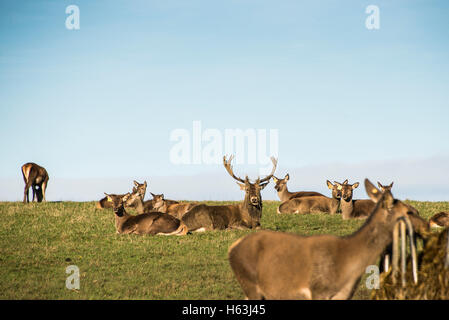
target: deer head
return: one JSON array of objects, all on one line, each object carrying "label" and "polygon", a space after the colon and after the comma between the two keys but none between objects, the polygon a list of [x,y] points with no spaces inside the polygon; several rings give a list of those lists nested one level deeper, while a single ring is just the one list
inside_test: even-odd
[{"label": "deer head", "polygon": [[118,195],[115,195],[104,193],[107,197],[107,201],[112,203],[114,212],[118,217],[122,217],[125,213],[125,209],[124,208],[125,204],[129,199],[131,195],[132,194],[128,193],[122,196]]},{"label": "deer head", "polygon": [[153,197],[153,210],[154,208],[157,212],[161,207],[163,207],[165,203],[164,197],[164,194],[155,194],[151,193],[151,194]]},{"label": "deer head", "polygon": [[277,159],[271,156],[271,160],[273,164],[273,169],[269,175],[262,179],[261,180],[259,176],[254,183],[250,183],[248,176],[243,179],[235,175],[231,164],[233,158],[232,154],[227,160],[225,155],[223,158],[223,162],[224,166],[227,171],[234,179],[238,181],[237,183],[240,187],[241,190],[245,191],[245,200],[248,200],[250,205],[262,209],[262,200],[260,192],[268,184],[270,179],[272,178],[277,166]]},{"label": "deer head", "polygon": [[379,182],[377,182],[378,186],[382,192],[386,191],[387,190],[391,190],[393,186],[393,183],[395,182],[391,182],[391,184],[387,186],[385,184],[385,186],[383,185]]},{"label": "deer head", "polygon": [[275,182],[275,186],[274,187],[277,192],[281,192],[285,190],[287,186],[287,182],[289,179],[289,174],[287,173],[283,179],[278,179],[277,177],[273,176],[273,181]]},{"label": "deer head", "polygon": [[335,181],[334,180],[334,184],[333,184],[328,180],[327,179],[326,183],[328,187],[332,192],[332,197],[336,199],[341,199],[342,195],[342,185],[346,185],[348,182],[348,180],[345,180],[342,184]]},{"label": "deer head", "polygon": [[335,181],[334,182],[337,186],[337,190],[338,188],[341,192],[341,197],[344,201],[348,202],[352,201],[353,194],[353,190],[357,188],[359,186],[359,182],[357,182],[353,184],[349,184],[347,179],[342,184]]}]

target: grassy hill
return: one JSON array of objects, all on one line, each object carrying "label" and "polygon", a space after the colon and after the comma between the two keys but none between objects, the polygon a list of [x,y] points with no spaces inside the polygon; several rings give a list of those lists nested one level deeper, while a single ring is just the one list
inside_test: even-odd
[{"label": "grassy hill", "polygon": [[[1,202],[0,209],[0,299],[242,299],[243,294],[231,271],[227,259],[227,250],[230,244],[242,236],[254,231],[227,230],[193,234],[182,237],[119,235],[115,233],[113,210],[96,210],[94,202],[72,202],[25,204],[14,202]],[[340,215],[279,215],[275,213],[279,202],[265,200],[261,228],[307,235],[328,233],[338,235],[350,234],[362,225],[363,221],[343,221]],[[449,202],[424,202],[406,201],[418,209],[423,217],[427,218],[437,212],[449,209]],[[77,265],[81,271],[80,290],[69,290],[65,287],[66,269],[70,265]],[[354,299],[365,299],[370,296],[362,281],[355,295]],[[232,202],[208,202],[213,205]]]}]

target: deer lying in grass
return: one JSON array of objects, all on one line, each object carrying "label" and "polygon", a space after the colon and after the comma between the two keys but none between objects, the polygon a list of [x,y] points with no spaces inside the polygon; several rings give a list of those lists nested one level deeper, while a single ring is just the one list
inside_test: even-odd
[{"label": "deer lying in grass", "polygon": [[179,204],[179,202],[174,200],[164,199],[164,195],[162,194],[156,194],[150,193],[153,197],[153,199],[144,202],[144,210],[147,211],[153,211],[164,212],[164,206],[170,206],[175,204]]},{"label": "deer lying in grass", "polygon": [[293,198],[297,198],[309,196],[324,196],[323,194],[316,192],[311,191],[289,192],[287,186],[287,182],[289,179],[289,174],[286,174],[284,178],[282,179],[278,179],[277,177],[273,176],[273,181],[275,182],[275,186],[274,187],[277,192],[278,195],[281,202],[284,202],[289,200]]},{"label": "deer lying in grass", "polygon": [[[135,186],[134,188],[133,186],[133,193],[138,192],[142,199],[143,200],[144,199],[147,187],[147,183],[145,180],[143,184],[141,184],[135,180],[133,181]],[[99,209],[108,209],[113,208],[112,203],[113,202],[108,201],[107,197],[104,197],[96,203],[96,208]],[[125,204],[125,207],[133,207],[133,204]],[[122,197],[126,194],[122,194],[120,195],[113,195],[116,196]]]},{"label": "deer lying in grass", "polygon": [[138,234],[161,235],[183,235],[187,234],[187,227],[179,220],[170,215],[164,213],[156,212],[145,213],[134,216],[127,213],[124,207],[126,202],[130,196],[129,192],[123,196],[109,195],[105,193],[107,200],[112,203],[113,208],[115,215],[115,224],[117,233],[122,234]]},{"label": "deer lying in grass", "polygon": [[33,196],[32,201],[34,202],[36,197],[37,202],[46,201],[45,194],[49,178],[48,174],[46,169],[34,163],[27,163],[21,166],[21,170],[25,184],[23,204],[29,202],[29,188],[32,187],[32,192]]},{"label": "deer lying in grass", "polygon": [[373,212],[360,229],[351,235],[340,237],[328,235],[303,236],[281,232],[267,231],[256,232],[239,239],[230,246],[228,253],[230,265],[246,297],[250,299],[347,299],[351,298],[367,266],[374,264],[384,250],[392,241],[393,228],[399,219],[408,219],[408,207],[399,200],[394,199],[390,191],[381,192],[366,178],[365,187],[368,195],[376,204]]},{"label": "deer lying in grass", "polygon": [[162,195],[164,194],[158,195],[157,200],[154,204],[153,207],[156,211],[160,212],[167,213],[179,219],[180,219],[189,211],[199,203],[197,203],[191,202],[193,203],[181,203],[175,202],[177,203],[170,202],[171,200],[164,199],[164,195]]},{"label": "deer lying in grass", "polygon": [[325,213],[336,214],[340,206],[341,190],[337,187],[337,183],[333,184],[328,180],[326,182],[329,189],[332,190],[332,198],[324,196],[310,196],[298,198],[294,198],[282,203],[278,208],[277,211],[280,214],[287,214],[296,213],[300,214],[319,213]]},{"label": "deer lying in grass", "polygon": [[430,227],[434,228],[438,228],[449,227],[449,212],[439,212],[431,217],[429,220]]},{"label": "deer lying in grass", "polygon": [[[342,219],[363,219],[368,217],[374,209],[375,205],[374,201],[370,199],[361,199],[353,200],[353,190],[359,186],[359,183],[357,182],[353,184],[348,184],[347,180],[342,184],[335,182],[341,190],[341,201]],[[385,186],[377,182],[379,187],[383,191],[391,191],[393,185],[393,181],[389,186]],[[410,211],[415,215],[419,215],[418,211],[414,208],[408,204],[404,203],[404,205],[408,206]]]},{"label": "deer lying in grass", "polygon": [[255,228],[260,226],[260,221],[262,213],[262,204],[261,191],[269,182],[275,171],[277,164],[277,160],[272,157],[273,168],[271,174],[262,179],[258,178],[253,184],[249,180],[247,175],[244,180],[234,175],[231,164],[233,157],[232,155],[228,160],[223,156],[223,163],[226,170],[233,178],[242,183],[238,183],[241,190],[245,191],[245,197],[242,203],[227,205],[213,206],[202,204],[196,206],[189,211],[183,216],[182,220],[187,226],[189,231],[199,231],[220,230],[230,228]]}]

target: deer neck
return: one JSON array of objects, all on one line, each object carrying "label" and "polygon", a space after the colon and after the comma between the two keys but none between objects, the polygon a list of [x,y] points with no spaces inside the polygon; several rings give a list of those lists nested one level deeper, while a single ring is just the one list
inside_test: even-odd
[{"label": "deer neck", "polygon": [[278,193],[278,196],[282,203],[283,202],[284,202],[290,199],[290,198],[294,193],[288,191],[287,185],[285,185],[285,189],[284,187],[281,191],[276,192]]},{"label": "deer neck", "polygon": [[262,211],[262,201],[259,206],[255,206],[251,204],[249,197],[250,196],[245,196],[245,198],[242,203],[239,204],[239,210],[241,213],[243,221],[247,224],[252,228],[254,228],[259,225]]},{"label": "deer neck", "polygon": [[140,197],[138,197],[134,203],[136,211],[140,214],[144,213],[144,206],[143,199]]},{"label": "deer neck", "polygon": [[122,214],[122,216],[118,216],[114,211],[115,217],[115,224],[117,232],[120,233],[123,225],[130,217],[130,216],[122,206],[121,212]]},{"label": "deer neck", "polygon": [[388,223],[382,220],[380,209],[376,208],[374,212],[360,229],[353,234],[347,237],[348,243],[346,250],[347,259],[354,259],[357,261],[351,261],[351,263],[354,267],[358,267],[363,269],[367,266],[375,263],[377,259],[391,242],[392,240],[392,231]]},{"label": "deer neck", "polygon": [[341,209],[341,203],[340,199],[339,199],[332,197],[330,201],[331,206],[331,211],[332,213],[336,213],[340,211]]},{"label": "deer neck", "polygon": [[340,201],[340,206],[342,214],[343,219],[349,219],[353,213],[354,205],[352,198],[351,197],[350,201],[347,201],[342,198]]}]

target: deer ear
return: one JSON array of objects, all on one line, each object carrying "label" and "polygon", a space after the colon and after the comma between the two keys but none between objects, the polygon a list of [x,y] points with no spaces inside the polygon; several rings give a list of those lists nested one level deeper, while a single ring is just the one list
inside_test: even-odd
[{"label": "deer ear", "polygon": [[164,194],[161,194],[161,198],[163,201],[164,197]]},{"label": "deer ear", "polygon": [[333,184],[328,180],[326,182],[329,189],[332,189],[333,188]]},{"label": "deer ear", "polygon": [[390,182],[392,183],[388,186],[391,188],[393,187],[394,182]]},{"label": "deer ear", "polygon": [[382,189],[383,187],[379,181],[377,183],[379,188]]},{"label": "deer ear", "polygon": [[344,184],[348,184],[348,179],[347,179],[342,183]]},{"label": "deer ear", "polygon": [[382,196],[382,192],[375,187],[368,179],[365,179],[365,188],[368,195],[373,202],[377,203]]},{"label": "deer ear", "polygon": [[144,185],[146,188],[147,186],[147,182],[145,180]]},{"label": "deer ear", "polygon": [[277,183],[279,179],[274,176],[272,177],[274,182]]},{"label": "deer ear", "polygon": [[155,195],[155,193],[154,195],[151,191],[150,193],[154,199]]},{"label": "deer ear", "polygon": [[138,186],[140,184],[138,182],[134,180],[133,183],[134,181],[135,186]]},{"label": "deer ear", "polygon": [[286,174],[284,180],[285,178],[287,182],[289,179],[289,174],[288,173]]},{"label": "deer ear", "polygon": [[352,185],[352,189],[356,189],[359,185],[359,182],[357,182]]}]

